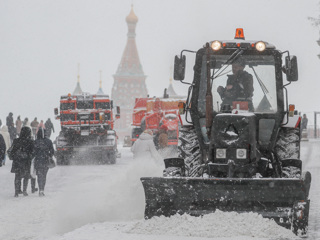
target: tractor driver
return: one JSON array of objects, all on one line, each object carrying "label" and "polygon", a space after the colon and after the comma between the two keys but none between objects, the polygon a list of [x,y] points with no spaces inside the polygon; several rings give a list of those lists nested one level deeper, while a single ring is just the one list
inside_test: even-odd
[{"label": "tractor driver", "polygon": [[239,57],[234,61],[232,65],[232,69],[233,75],[228,75],[227,83],[225,88],[221,86],[217,87],[217,92],[219,93],[222,100],[223,101],[221,105],[229,104],[231,107],[233,101],[247,101],[248,105],[249,111],[254,111],[252,100],[253,92],[254,91],[253,84],[253,78],[251,74],[244,70],[245,66],[245,62],[243,58]]}]

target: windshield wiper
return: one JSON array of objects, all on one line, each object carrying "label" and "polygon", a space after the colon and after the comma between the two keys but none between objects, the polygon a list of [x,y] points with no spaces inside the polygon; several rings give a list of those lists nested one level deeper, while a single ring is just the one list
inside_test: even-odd
[{"label": "windshield wiper", "polygon": [[252,68],[253,72],[254,72],[255,76],[256,77],[261,88],[264,94],[265,95],[269,93],[268,89],[267,88],[264,84],[263,82],[257,74],[254,68],[252,67],[254,66],[249,67]]},{"label": "windshield wiper", "polygon": [[241,49],[237,49],[239,50],[236,50],[222,66],[217,70],[217,74],[216,75],[213,79],[215,79],[219,77],[229,65],[233,63],[241,54],[242,56],[243,50]]}]

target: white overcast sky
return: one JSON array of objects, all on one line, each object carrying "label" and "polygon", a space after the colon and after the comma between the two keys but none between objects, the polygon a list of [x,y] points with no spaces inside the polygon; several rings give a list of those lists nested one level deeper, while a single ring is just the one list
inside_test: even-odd
[{"label": "white overcast sky", "polygon": [[[317,17],[320,13],[318,0],[270,0],[266,1],[254,0],[226,0],[222,1],[206,0],[120,0],[116,1],[106,0],[0,0],[0,119],[4,120],[10,111],[13,111],[15,120],[18,115],[32,119],[36,116],[40,119],[53,118],[53,108],[59,106],[59,96],[73,91],[76,85],[78,66],[80,62],[80,72],[81,86],[84,91],[95,93],[99,86],[99,70],[102,70],[103,92],[110,94],[113,82],[113,75],[116,71],[126,44],[127,25],[125,21],[133,2],[135,13],[139,19],[136,30],[136,41],[141,63],[145,74],[148,91],[151,96],[160,96],[169,83],[174,56],[184,49],[197,50],[209,41],[217,39],[233,39],[236,27],[243,27],[246,39],[269,41],[282,51],[289,50],[291,54],[297,56],[299,67],[299,81],[289,86],[289,99],[301,112],[307,112],[310,120],[314,117],[312,111],[320,111],[320,61],[317,56],[320,52],[320,48],[315,41],[319,39],[319,30],[311,25],[307,17]],[[186,87],[178,82],[174,82],[174,88],[180,94],[186,94]],[[186,79],[191,80],[193,76],[189,70]],[[187,61],[192,67],[191,58],[188,54]]]}]

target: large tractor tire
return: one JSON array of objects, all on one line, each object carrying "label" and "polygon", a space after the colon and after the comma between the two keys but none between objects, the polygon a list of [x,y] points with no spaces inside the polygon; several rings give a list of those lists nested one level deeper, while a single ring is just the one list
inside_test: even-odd
[{"label": "large tractor tire", "polygon": [[186,176],[189,177],[196,177],[201,176],[201,171],[200,152],[200,148],[197,135],[193,126],[185,126],[187,127],[182,127],[179,132],[179,140],[178,145],[179,157],[183,158],[186,166]]},{"label": "large tractor tire", "polygon": [[278,134],[278,138],[276,144],[275,150],[277,155],[280,160],[285,159],[299,159],[300,157],[300,128],[281,128]]},{"label": "large tractor tire", "polygon": [[56,161],[57,165],[69,165],[69,159],[67,155],[58,155],[60,156],[56,156]]},{"label": "large tractor tire", "polygon": [[[277,156],[280,161],[288,159],[300,159],[300,128],[281,128],[278,134],[278,138],[276,144],[275,151],[277,155]],[[287,178],[299,178],[301,175],[301,170],[299,167],[293,166],[287,166],[282,168],[282,177]]]}]

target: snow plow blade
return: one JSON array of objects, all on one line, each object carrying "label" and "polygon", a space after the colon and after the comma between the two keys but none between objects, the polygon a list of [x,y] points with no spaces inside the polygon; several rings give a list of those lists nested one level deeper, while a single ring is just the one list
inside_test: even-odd
[{"label": "snow plow blade", "polygon": [[251,212],[256,212],[265,217],[274,219],[278,224],[288,228],[292,228],[296,235],[298,230],[306,232],[308,223],[309,202],[308,197],[311,179],[311,175],[307,171],[302,179],[268,178],[253,179],[243,178],[188,178],[184,177],[178,178],[141,178],[145,193],[146,204],[145,211],[145,218],[147,219],[161,215],[168,216],[185,213],[196,216],[211,213],[218,209],[222,211]]}]

